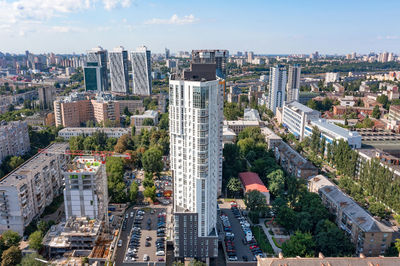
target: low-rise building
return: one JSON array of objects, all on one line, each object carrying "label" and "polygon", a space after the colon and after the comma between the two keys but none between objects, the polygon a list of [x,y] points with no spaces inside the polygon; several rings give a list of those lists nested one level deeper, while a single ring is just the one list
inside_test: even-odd
[{"label": "low-rise building", "polygon": [[52,257],[53,256],[62,255],[67,252],[77,250],[92,250],[95,246],[103,227],[103,222],[98,220],[89,219],[85,217],[72,217],[57,225],[53,225],[43,238],[43,244],[47,254]]},{"label": "low-rise building", "polygon": [[284,104],[283,108],[282,121],[283,126],[287,128],[294,135],[301,140],[304,138],[304,128],[308,121],[320,118],[320,112],[319,112],[299,103],[299,102],[295,101],[291,101],[293,102],[288,102]]},{"label": "low-rise building", "polygon": [[[139,115],[135,115],[131,116],[131,124],[135,126],[136,128],[140,128],[143,126],[155,126],[158,124],[158,120],[159,116],[157,111],[152,110],[148,110],[143,113],[145,114]],[[153,124],[143,125],[143,123],[145,119],[149,119],[153,121]]]},{"label": "low-rise building", "polygon": [[400,121],[400,105],[391,105],[389,109],[389,113],[388,116],[389,120]]},{"label": "low-rise building", "polygon": [[373,148],[371,149],[357,149],[358,157],[356,168],[356,175],[359,176],[361,172],[362,166],[365,162],[369,161],[375,158],[379,160],[381,165],[385,167],[392,172],[395,178],[400,178],[400,158],[383,151],[383,150]]},{"label": "low-rise building", "polygon": [[[374,107],[349,107],[337,105],[338,106],[333,106],[333,115],[337,115],[340,116],[346,114],[348,114],[354,112],[357,114],[361,114],[365,116],[367,116],[365,115],[371,116],[374,109]],[[382,116],[387,113],[387,110],[381,107],[379,109],[381,113],[381,117]]]},{"label": "low-rise building", "polygon": [[268,147],[273,150],[276,160],[287,173],[298,178],[306,179],[314,175],[318,174],[318,169],[309,161],[302,156],[289,145],[283,141],[279,141],[281,142],[276,142],[274,146]]},{"label": "low-rise building", "polygon": [[36,126],[40,125],[47,126],[51,126],[55,125],[55,120],[54,113],[52,112],[42,112],[40,113],[35,113],[34,115],[26,117],[24,121],[29,125],[32,126]]},{"label": "low-rise building", "polygon": [[346,90],[345,89],[344,86],[338,83],[335,83],[332,85],[335,91],[335,92],[342,93]]},{"label": "low-rise building", "polygon": [[262,127],[261,129],[261,133],[264,135],[265,139],[266,142],[269,149],[271,149],[277,145],[282,141],[282,138],[276,134],[275,135],[274,131],[267,127]]},{"label": "low-rise building", "polygon": [[355,246],[357,254],[363,253],[368,256],[376,256],[383,255],[388,247],[391,245],[392,237],[394,230],[390,227],[385,225],[377,220],[361,207],[350,197],[343,192],[332,182],[326,177],[322,175],[317,175],[309,179],[308,184],[309,190],[320,195],[322,202],[336,218],[336,222],[341,229],[348,235]]},{"label": "low-rise building", "polygon": [[22,156],[30,150],[30,142],[27,123],[22,121],[15,121],[11,122],[0,122],[0,163],[6,156]]},{"label": "low-rise building", "polygon": [[257,190],[258,191],[264,195],[266,199],[266,204],[270,204],[270,195],[269,191],[260,178],[257,173],[251,172],[243,172],[238,174],[242,185],[242,188],[245,193],[253,190]]},{"label": "low-rise building", "polygon": [[251,127],[258,127],[262,124],[261,123],[260,121],[251,121],[237,120],[233,120],[227,121],[229,120],[224,120],[224,126],[226,126],[235,132],[237,135],[246,128]]},{"label": "low-rise building", "polygon": [[258,121],[260,120],[260,116],[258,110],[249,108],[245,108],[244,113],[244,120],[247,121]]},{"label": "low-rise building", "polygon": [[68,141],[71,137],[82,136],[92,136],[94,133],[99,132],[105,133],[110,139],[110,137],[115,138],[119,138],[124,135],[132,133],[130,128],[108,128],[98,127],[94,128],[74,127],[68,127],[62,129],[58,132],[58,136],[63,138]]},{"label": "low-rise building", "polygon": [[351,107],[353,107],[356,103],[357,100],[353,97],[355,96],[346,96],[343,98],[339,98],[340,106]]},{"label": "low-rise building", "polygon": [[46,148],[49,152],[48,154],[38,153],[6,176],[0,182],[0,232],[11,230],[15,231],[22,235],[25,227],[29,225],[35,218],[42,214],[46,206],[50,205],[55,197],[60,195],[63,182],[63,178],[60,170],[65,164],[67,160],[67,155],[63,154],[69,145],[66,143],[55,143]]},{"label": "low-rise building", "polygon": [[318,128],[321,134],[321,138],[325,138],[328,143],[332,143],[336,140],[342,139],[348,142],[349,146],[353,148],[361,148],[361,136],[355,131],[350,131],[334,124],[328,122],[324,119],[315,119],[317,120],[312,120],[305,126],[304,135],[309,138],[312,134],[312,131],[314,127]]},{"label": "low-rise building", "polygon": [[223,142],[222,140],[223,145],[228,144],[233,144],[235,141],[237,136],[235,132],[229,128],[227,127],[223,127]]}]

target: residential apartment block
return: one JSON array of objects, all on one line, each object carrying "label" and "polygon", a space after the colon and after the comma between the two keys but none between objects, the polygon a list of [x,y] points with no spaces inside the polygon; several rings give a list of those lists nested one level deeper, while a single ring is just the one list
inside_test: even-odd
[{"label": "residential apartment block", "polygon": [[170,129],[170,161],[174,182],[174,247],[175,257],[192,257],[205,259],[211,257],[215,258],[218,254],[217,209],[217,197],[221,187],[222,175],[222,127],[223,89],[220,83],[216,78],[216,64],[192,64],[190,71],[184,71],[182,76],[173,76],[170,80],[170,105],[169,109]]},{"label": "residential apartment block", "polygon": [[151,51],[144,46],[140,47],[136,49],[138,50],[131,52],[132,76],[133,74],[133,94],[140,95],[151,95],[152,91],[151,63]]},{"label": "residential apartment block", "polygon": [[290,102],[291,101],[297,101],[299,100],[300,82],[301,66],[297,64],[289,66],[288,71],[288,80],[286,88],[286,101]]},{"label": "residential apartment block", "polygon": [[143,121],[146,119],[150,119],[153,121],[153,125],[155,126],[158,124],[158,120],[159,116],[157,111],[152,110],[148,110],[144,112],[144,114],[139,115],[135,115],[131,116],[131,124],[138,128],[142,127],[143,125]]},{"label": "residential apartment block", "polygon": [[4,122],[0,124],[0,163],[5,157],[10,156],[22,156],[30,150],[30,142],[27,123],[20,121],[14,121],[12,122]]},{"label": "residential apartment block", "polygon": [[308,186],[310,191],[319,194],[323,203],[336,218],[336,222],[341,229],[348,235],[355,246],[357,254],[363,253],[367,256],[376,256],[383,255],[388,247],[391,245],[392,237],[394,230],[373,218],[370,214],[361,207],[350,197],[343,192],[332,182],[326,177],[322,175],[317,175],[309,179]]},{"label": "residential apartment block", "polygon": [[[46,148],[51,153],[45,154],[41,153],[36,155],[27,161],[3,178],[0,182],[0,232],[11,230],[15,231],[22,235],[25,227],[29,225],[33,219],[39,216],[44,210],[46,206],[50,205],[54,198],[61,194],[60,190],[63,184],[63,178],[60,170],[65,164],[68,157],[62,153],[68,148],[68,144],[64,143],[55,143]],[[59,154],[52,154],[51,152],[56,152]]]},{"label": "residential apartment block", "polygon": [[129,90],[129,86],[128,63],[128,52],[121,46],[109,52],[110,78],[111,76],[111,91],[117,93],[127,94]]},{"label": "residential apartment block", "polygon": [[294,101],[290,102],[286,102],[283,107],[282,116],[282,122],[283,126],[287,128],[294,135],[301,140],[303,140],[304,136],[305,125],[306,125],[308,121],[320,118],[320,112],[319,112],[299,103],[300,102]]},{"label": "residential apartment block", "polygon": [[277,108],[282,107],[286,98],[285,94],[286,90],[287,80],[287,71],[285,67],[281,65],[276,65],[278,66],[272,67],[270,69],[269,87],[268,100],[267,107],[275,114]]},{"label": "residential apartment block", "polygon": [[131,134],[131,129],[129,128],[115,128],[113,127],[109,128],[97,127],[93,128],[79,127],[69,127],[61,129],[58,133],[58,136],[64,138],[64,140],[68,140],[72,137],[81,136],[92,136],[94,133],[99,132],[105,133],[108,137],[116,138],[120,138],[122,136],[127,134]]},{"label": "residential apartment block", "polygon": [[120,120],[120,109],[119,102],[114,100],[108,95],[99,95],[95,97],[92,95],[75,93],[65,97],[62,97],[54,101],[54,109],[56,126],[71,127],[79,127],[83,123],[90,121],[98,123],[108,120],[119,122]]},{"label": "residential apartment block", "polygon": [[223,124],[226,128],[227,127],[232,130],[238,135],[241,132],[246,128],[251,127],[258,127],[263,123],[259,121],[251,121],[237,120],[233,120],[229,121],[225,120],[224,119]]}]

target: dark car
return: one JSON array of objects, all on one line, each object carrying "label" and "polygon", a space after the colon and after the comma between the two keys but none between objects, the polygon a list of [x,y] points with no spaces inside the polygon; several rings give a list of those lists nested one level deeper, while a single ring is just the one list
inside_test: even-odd
[{"label": "dark car", "polygon": [[147,241],[146,240],[145,247],[150,247],[151,245],[151,243]]},{"label": "dark car", "polygon": [[246,256],[242,256],[243,261],[248,261],[248,257]]}]

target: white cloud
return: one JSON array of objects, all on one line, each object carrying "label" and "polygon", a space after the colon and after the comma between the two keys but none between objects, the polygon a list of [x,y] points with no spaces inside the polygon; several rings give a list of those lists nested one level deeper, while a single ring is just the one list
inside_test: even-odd
[{"label": "white cloud", "polygon": [[119,6],[123,8],[127,8],[130,7],[131,3],[131,0],[103,0],[104,8],[107,10],[111,10]]},{"label": "white cloud", "polygon": [[53,26],[48,30],[51,32],[61,33],[78,32],[85,32],[85,30],[84,29],[79,27],[65,26]]},{"label": "white cloud", "polygon": [[198,21],[198,19],[194,17],[195,16],[191,14],[180,18],[178,15],[174,14],[170,19],[164,19],[154,18],[150,20],[145,22],[145,24],[174,24],[178,25],[191,24],[197,21]]}]

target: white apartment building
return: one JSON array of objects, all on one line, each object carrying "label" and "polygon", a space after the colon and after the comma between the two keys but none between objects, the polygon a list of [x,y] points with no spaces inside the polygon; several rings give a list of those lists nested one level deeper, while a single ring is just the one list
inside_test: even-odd
[{"label": "white apartment building", "polygon": [[62,137],[66,140],[68,140],[72,137],[81,136],[91,136],[95,133],[97,132],[101,132],[105,133],[110,139],[110,137],[115,138],[119,138],[124,135],[132,133],[130,128],[107,128],[97,127],[93,128],[75,127],[68,127],[61,129],[58,133],[58,137]]},{"label": "white apartment building", "polygon": [[185,71],[182,77],[172,77],[170,81],[170,104],[169,108],[170,130],[170,160],[174,181],[174,244],[176,257],[194,257],[201,258],[216,257],[218,253],[217,218],[217,197],[221,188],[222,176],[222,135],[223,87],[216,78],[215,64],[192,64],[191,71]]},{"label": "white apartment building", "polygon": [[154,126],[158,124],[158,120],[159,116],[157,111],[153,110],[148,110],[143,113],[145,114],[139,115],[135,115],[131,116],[131,124],[139,128],[143,126],[143,121],[146,119],[150,119],[154,122],[153,123]]},{"label": "white apartment building", "polygon": [[46,154],[39,153],[10,173],[0,181],[0,233],[9,230],[15,231],[22,235],[26,226],[30,224],[32,220],[42,214],[46,206],[50,205],[54,198],[62,192],[60,190],[63,184],[63,178],[60,170],[65,164],[68,157],[62,153],[67,149],[69,145],[65,143],[55,143],[46,148],[51,152],[56,152],[57,154],[50,153]]},{"label": "white apartment building", "polygon": [[300,65],[296,64],[294,65],[289,66],[288,73],[288,80],[286,90],[287,88],[286,97],[286,101],[288,102],[293,101],[297,101],[299,100],[300,82],[301,69]]},{"label": "white apartment building", "polygon": [[320,112],[319,112],[299,103],[299,102],[295,101],[287,102],[283,107],[282,122],[283,126],[287,128],[294,135],[301,140],[303,140],[304,136],[305,125],[306,125],[308,121],[318,119],[320,116]]},{"label": "white apartment building", "polygon": [[337,82],[339,79],[339,73],[327,72],[325,75],[325,84],[331,83],[333,82]]},{"label": "white apartment building", "polygon": [[268,106],[267,106],[275,115],[276,111],[277,106],[278,107],[282,107],[285,100],[285,96],[287,77],[287,72],[285,67],[281,65],[276,65],[278,66],[272,67],[270,69],[269,87],[268,100]]},{"label": "white apartment building", "polygon": [[336,140],[342,139],[348,142],[349,146],[356,149],[361,148],[361,144],[362,137],[355,131],[350,131],[327,121],[326,119],[318,119],[309,121],[305,126],[304,136],[307,137],[312,135],[312,130],[315,125],[321,133],[321,137],[325,138],[327,143],[332,143]]},{"label": "white apartment building", "polygon": [[151,52],[144,46],[137,48],[137,50],[131,52],[132,76],[133,74],[133,94],[140,95],[151,95],[152,91],[151,68]]},{"label": "white apartment building", "polygon": [[111,88],[112,92],[127,94],[129,90],[129,86],[128,63],[128,52],[121,46],[114,49],[113,51],[109,52],[109,64],[110,68]]},{"label": "white apartment building", "polygon": [[4,123],[0,125],[0,163],[5,157],[10,156],[20,156],[26,154],[30,149],[30,142],[27,123],[22,121],[15,121],[11,122]]},{"label": "white apartment building", "polygon": [[65,182],[64,195],[65,212],[67,220],[72,217],[87,217],[91,219],[97,219],[102,220],[107,215],[108,201],[108,193],[107,178],[105,170],[105,164],[101,161],[92,156],[81,156],[79,157],[75,157],[71,163],[67,165],[65,170],[63,173]]}]

